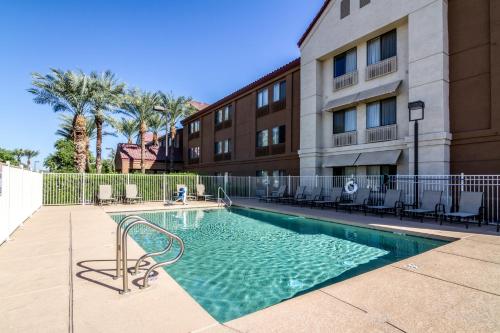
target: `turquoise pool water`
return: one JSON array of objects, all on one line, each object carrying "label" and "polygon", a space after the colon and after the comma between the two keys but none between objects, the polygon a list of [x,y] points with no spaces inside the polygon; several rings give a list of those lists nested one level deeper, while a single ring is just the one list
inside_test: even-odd
[{"label": "turquoise pool water", "polygon": [[[190,210],[162,212],[144,212],[139,215],[180,236],[185,241],[185,253],[181,260],[166,270],[186,291],[218,321],[225,322],[280,302],[305,292],[325,286],[426,251],[447,243],[442,241],[366,229],[312,219],[240,208],[229,210]],[[147,228],[137,227],[132,229],[131,236],[148,252],[161,249],[167,244],[163,236]],[[113,214],[112,218],[118,223],[126,214]],[[174,248],[173,252],[164,259],[175,256],[178,250]]]}]

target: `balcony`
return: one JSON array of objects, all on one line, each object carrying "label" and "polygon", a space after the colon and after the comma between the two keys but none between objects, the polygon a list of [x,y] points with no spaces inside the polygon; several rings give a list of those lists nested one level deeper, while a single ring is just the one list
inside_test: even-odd
[{"label": "balcony", "polygon": [[335,134],[333,136],[333,146],[336,147],[355,145],[357,144],[357,131],[352,131],[348,132]]},{"label": "balcony", "polygon": [[257,118],[269,114],[269,105],[265,105],[265,106],[258,108],[257,108],[256,112],[256,116]]},{"label": "balcony", "polygon": [[195,139],[195,138],[199,138],[200,137],[200,133],[198,130],[197,132],[191,133],[188,135],[188,140]]},{"label": "balcony", "polygon": [[232,126],[232,120],[230,119],[215,124],[215,131],[222,130],[220,129],[228,128]]},{"label": "balcony", "polygon": [[397,126],[398,125],[394,124],[392,125],[382,126],[380,127],[370,128],[366,130],[366,143],[371,143],[387,141],[396,140],[397,138]]},{"label": "balcony", "polygon": [[366,80],[369,80],[377,78],[397,71],[397,56],[394,56],[394,57],[383,60],[375,64],[374,64],[367,66],[366,71]]},{"label": "balcony", "polygon": [[357,70],[343,75],[342,76],[334,77],[333,86],[334,91],[337,91],[357,84],[358,82],[358,72]]},{"label": "balcony", "polygon": [[273,144],[271,147],[271,153],[272,155],[281,154],[285,153],[286,148],[285,143],[280,143],[278,144]]},{"label": "balcony", "polygon": [[272,103],[272,111],[275,112],[280,111],[286,108],[286,99],[281,100],[277,101],[276,101]]},{"label": "balcony", "polygon": [[228,153],[224,153],[216,154],[214,156],[214,161],[220,161],[231,160],[231,154],[229,151]]},{"label": "balcony", "polygon": [[265,156],[269,155],[269,146],[265,146],[267,147],[256,147],[255,155],[256,157]]}]

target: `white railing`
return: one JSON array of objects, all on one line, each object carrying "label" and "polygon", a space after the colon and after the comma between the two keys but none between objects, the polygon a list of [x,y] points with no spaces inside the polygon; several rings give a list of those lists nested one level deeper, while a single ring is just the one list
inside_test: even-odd
[{"label": "white railing", "polygon": [[10,166],[0,163],[0,244],[9,239],[10,235],[32,215],[35,211],[41,207],[42,203],[42,174],[24,169]]},{"label": "white railing", "polygon": [[366,68],[366,80],[369,80],[389,74],[397,71],[397,56],[395,56],[381,61],[377,63],[370,65],[369,64]]},{"label": "white railing", "polygon": [[366,143],[371,143],[387,141],[396,140],[397,138],[397,126],[395,123],[394,125],[380,126],[381,127],[370,128],[366,129]]},{"label": "white railing", "polygon": [[333,81],[333,85],[334,91],[340,90],[350,86],[356,85],[358,82],[358,70],[351,72],[338,77],[334,77]]},{"label": "white railing", "polygon": [[[307,186],[307,192],[311,192],[314,187],[322,186],[324,195],[328,195],[333,187],[343,187],[352,176],[270,176],[266,177],[238,176],[156,175],[104,175],[58,174],[44,174],[44,205],[90,204],[95,202],[99,184],[112,184],[113,194],[118,200],[124,196],[124,183],[138,184],[138,191],[145,201],[157,201],[170,200],[170,196],[175,192],[177,184],[186,184],[189,193],[194,193],[197,184],[204,184],[206,193],[218,198],[222,197],[222,191],[218,196],[218,189],[221,188],[229,198],[253,198],[268,195],[277,190],[282,185],[286,185],[286,195],[294,195],[298,186]],[[402,189],[405,203],[412,204],[415,200],[415,190],[418,184],[419,196],[426,190],[438,190],[443,191],[443,199],[448,211],[453,207],[457,206],[461,191],[479,191],[484,193],[485,219],[491,222],[500,221],[500,175],[484,175],[480,176],[462,175],[426,175],[417,177],[409,175],[386,176],[377,175],[375,176],[353,176],[359,187],[371,188],[373,201],[380,201],[387,189]]]},{"label": "white railing", "polygon": [[348,132],[336,134],[333,135],[333,146],[336,147],[352,145],[356,145],[357,143],[357,131],[350,131],[352,132]]},{"label": "white railing", "polygon": [[222,187],[218,187],[217,194],[217,202],[219,206],[223,206],[230,207],[232,206],[232,201],[230,197],[227,194]]}]

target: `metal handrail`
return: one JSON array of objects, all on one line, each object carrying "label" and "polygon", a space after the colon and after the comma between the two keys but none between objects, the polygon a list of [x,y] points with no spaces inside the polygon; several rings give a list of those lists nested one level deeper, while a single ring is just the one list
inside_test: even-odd
[{"label": "metal handrail", "polygon": [[118,223],[116,233],[116,274],[114,277],[115,280],[119,278],[120,276],[121,258],[121,242],[122,234],[121,232],[124,224],[129,220],[135,219],[134,220],[134,221],[141,220],[145,220],[141,217],[136,215],[132,215],[124,218]]},{"label": "metal handrail", "polygon": [[[227,206],[230,207],[232,206],[232,201],[223,188],[219,186],[217,192],[217,201],[220,206],[222,202],[223,203]],[[220,195],[221,191],[224,195],[222,198]],[[225,200],[226,198],[227,202]]]},{"label": "metal handrail", "polygon": [[[119,224],[119,229],[129,220],[134,219],[124,230],[121,236],[120,244],[117,240],[117,249],[120,245],[121,251],[121,260],[123,275],[123,288],[120,293],[124,294],[130,291],[128,288],[128,278],[127,241],[127,237],[130,230],[137,225],[145,225],[165,235],[169,238],[169,243],[166,248],[162,251],[154,253],[151,253],[141,256],[138,260],[135,266],[134,275],[138,272],[139,265],[145,258],[166,253],[167,251],[171,249],[174,239],[179,243],[180,249],[176,257],[170,260],[158,263],[150,267],[145,274],[143,278],[143,285],[139,287],[142,289],[149,287],[149,276],[154,269],[172,264],[178,261],[182,256],[184,252],[184,243],[180,237],[138,216],[130,216],[123,219]],[[117,264],[119,263],[120,257],[117,252]],[[118,268],[117,273],[117,277],[119,277],[120,271]]]}]

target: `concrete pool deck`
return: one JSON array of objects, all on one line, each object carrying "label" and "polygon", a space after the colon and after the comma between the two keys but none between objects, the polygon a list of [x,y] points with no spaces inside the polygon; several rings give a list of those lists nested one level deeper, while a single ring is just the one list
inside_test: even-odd
[{"label": "concrete pool deck", "polygon": [[[467,231],[463,225],[441,226],[433,222],[400,221],[393,218],[365,217],[359,213],[347,214],[326,210],[303,208],[261,203],[254,200],[235,200],[237,205],[320,218],[380,229],[457,239],[457,241],[416,256],[317,290],[223,324],[218,323],[163,270],[158,270],[158,279],[151,283],[152,287],[145,290],[138,290],[137,280],[131,278],[130,288],[134,291],[127,295],[120,295],[121,280],[113,280],[116,225],[107,212],[185,208],[180,206],[168,207],[155,203],[132,205],[43,207],[15,232],[12,240],[0,246],[0,327],[1,332],[123,332],[146,331],[187,332],[375,332],[409,332],[446,331],[500,332],[500,238],[492,226],[481,227],[471,226]],[[137,258],[145,252],[132,240],[129,244],[129,258]],[[186,208],[212,208],[217,206],[209,202],[196,202]]]}]

